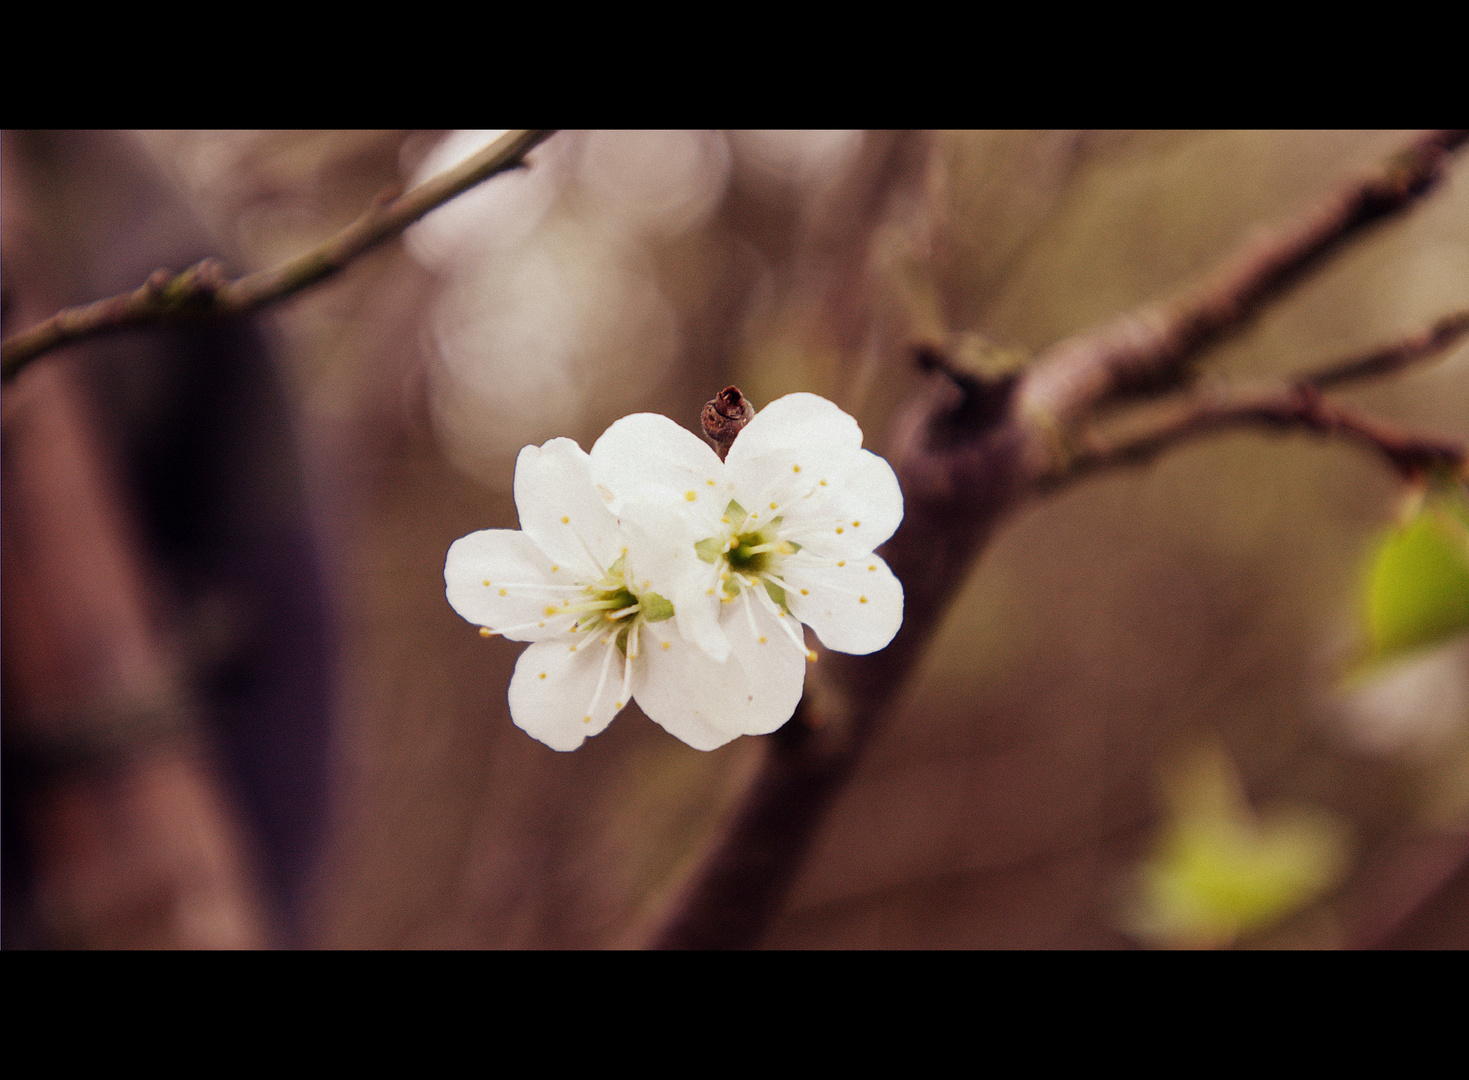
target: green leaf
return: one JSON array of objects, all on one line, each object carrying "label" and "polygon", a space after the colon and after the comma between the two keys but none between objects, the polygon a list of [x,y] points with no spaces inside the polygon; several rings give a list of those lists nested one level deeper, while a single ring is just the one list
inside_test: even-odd
[{"label": "green leaf", "polygon": [[766,591],[771,598],[780,608],[783,612],[787,610],[786,594],[783,588],[775,583],[767,579],[764,583]]},{"label": "green leaf", "polygon": [[1172,808],[1148,856],[1139,867],[1125,919],[1129,929],[1144,941],[1175,947],[1221,947],[1234,943],[1240,936],[1265,929],[1318,899],[1338,883],[1346,869],[1350,845],[1346,829],[1328,814],[1302,807],[1283,808],[1257,815],[1248,804],[1233,765],[1221,749],[1207,748],[1190,758],[1172,779]]},{"label": "green leaf", "polygon": [[747,518],[748,514],[746,510],[735,500],[731,499],[728,503],[724,513],[725,520],[732,524],[742,523]]},{"label": "green leaf", "polygon": [[1369,563],[1365,600],[1367,627],[1372,658],[1379,659],[1438,642],[1469,629],[1469,535],[1463,499],[1450,496],[1433,500],[1408,523],[1388,533]]},{"label": "green leaf", "polygon": [[674,605],[668,600],[659,594],[652,592],[644,592],[640,598],[641,613],[647,622],[658,622],[674,617]]}]

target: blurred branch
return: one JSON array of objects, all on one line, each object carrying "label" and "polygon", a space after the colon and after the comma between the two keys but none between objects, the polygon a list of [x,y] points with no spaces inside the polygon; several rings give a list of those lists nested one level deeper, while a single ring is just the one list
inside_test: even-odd
[{"label": "blurred branch", "polygon": [[1469,332],[1469,311],[1462,311],[1443,318],[1426,330],[1362,356],[1343,361],[1304,375],[1301,380],[1322,390],[1343,384],[1394,374],[1418,362],[1439,357]]},{"label": "blurred branch", "polygon": [[1354,441],[1382,455],[1406,480],[1440,468],[1461,473],[1469,464],[1469,449],[1462,441],[1444,440],[1403,431],[1352,409],[1329,403],[1320,394],[1323,389],[1400,372],[1413,364],[1442,354],[1469,332],[1469,311],[1444,317],[1431,328],[1367,354],[1304,374],[1292,383],[1222,394],[1197,394],[1182,401],[1147,433],[1110,443],[1095,440],[1070,458],[1064,471],[1055,474],[1054,483],[1059,486],[1108,467],[1147,463],[1175,445],[1216,431],[1251,426],[1305,430]]},{"label": "blurred branch", "polygon": [[1411,205],[1431,188],[1441,174],[1451,151],[1463,145],[1469,130],[1428,132],[1370,173],[1352,181],[1288,223],[1245,242],[1198,285],[1165,302],[1120,315],[1112,321],[1054,345],[1039,357],[1022,390],[1020,408],[1063,435],[1102,404],[1121,397],[1167,390],[1188,378],[1190,361],[1209,346],[1244,328],[1254,316],[1323,264],[1326,258],[1377,222]]},{"label": "blurred branch", "polygon": [[1069,482],[1107,467],[1147,463],[1172,447],[1216,431],[1252,426],[1313,431],[1322,435],[1342,437],[1380,453],[1406,479],[1439,469],[1461,472],[1469,463],[1469,451],[1462,442],[1436,439],[1399,430],[1356,411],[1326,402],[1312,382],[1302,382],[1294,385],[1231,395],[1213,400],[1191,400],[1147,434],[1112,445],[1100,445],[1073,458],[1062,482]]},{"label": "blurred branch", "polygon": [[136,290],[59,312],[43,322],[0,343],[0,378],[8,380],[30,361],[59,346],[128,327],[173,321],[226,317],[250,312],[300,291],[338,272],[361,254],[401,232],[430,211],[495,174],[522,166],[524,155],[554,132],[550,130],[511,130],[463,162],[404,193],[384,192],[360,217],[315,248],[273,267],[230,281],[218,260],[207,259],[178,274],[158,269]]},{"label": "blurred branch", "polygon": [[808,675],[806,695],[792,721],[766,742],[766,758],[752,786],[716,834],[709,851],[651,939],[656,947],[744,948],[758,944],[787,894],[823,816],[859,763],[863,751],[892,711],[899,690],[975,558],[999,523],[1025,502],[1106,464],[1145,459],[1179,442],[1222,427],[1256,423],[1329,432],[1370,445],[1403,473],[1443,464],[1464,467],[1465,446],[1410,436],[1321,400],[1320,388],[1396,371],[1441,349],[1465,333],[1463,315],[1450,316],[1422,335],[1267,392],[1209,403],[1189,401],[1182,414],[1133,445],[1076,453],[1071,444],[1080,425],[1106,406],[1130,396],[1156,393],[1187,380],[1189,361],[1278,299],[1369,225],[1409,206],[1431,187],[1466,131],[1423,135],[1372,173],[1347,185],[1286,225],[1242,246],[1199,285],[1174,300],[1128,313],[1049,348],[1023,373],[987,379],[967,372],[930,345],[918,349],[919,364],[931,372],[927,386],[894,419],[889,455],[904,493],[905,517],[897,533],[879,550],[904,586],[904,624],[889,647],[868,657],[826,653]]}]

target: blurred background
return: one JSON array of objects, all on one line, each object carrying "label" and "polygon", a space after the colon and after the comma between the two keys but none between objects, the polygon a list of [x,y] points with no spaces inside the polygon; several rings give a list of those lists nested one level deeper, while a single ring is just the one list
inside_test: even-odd
[{"label": "blurred background", "polygon": [[[1408,142],[1407,132],[566,132],[328,282],[249,321],[109,337],[43,359],[3,390],[4,947],[604,948],[637,946],[761,758],[754,737],[700,754],[630,709],[576,753],[555,753],[511,725],[505,691],[520,645],[481,637],[444,602],[442,570],[448,544],[473,530],[518,525],[509,486],[518,449],[564,435],[588,447],[613,419],[657,410],[696,430],[701,403],[734,382],[759,406],[792,390],[822,393],[856,416],[878,453],[893,411],[920,383],[912,343],[963,335],[971,354],[1004,364],[1187,282],[1259,227],[1291,215]],[[1413,497],[1378,461],[1341,442],[1241,433],[1203,439],[1148,466],[1088,481],[1012,516],[974,566],[889,725],[837,802],[764,945],[775,948],[1469,947],[1469,636],[1448,635],[1363,673],[1363,589],[1372,555]],[[345,226],[383,187],[412,184],[469,155],[498,132],[286,132],[6,133],[3,149],[4,333],[214,252],[237,274],[275,264]],[[1469,298],[1469,171],[1460,160],[1421,207],[1371,232],[1207,360],[1208,379],[1241,383],[1319,365],[1420,330]],[[1438,436],[1469,439],[1469,347],[1436,364],[1340,396],[1386,419]]]}]

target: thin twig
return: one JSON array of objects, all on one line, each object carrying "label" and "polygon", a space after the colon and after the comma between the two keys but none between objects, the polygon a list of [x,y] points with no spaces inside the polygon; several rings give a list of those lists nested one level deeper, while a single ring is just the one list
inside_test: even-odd
[{"label": "thin twig", "polygon": [[1463,443],[1412,434],[1348,408],[1326,402],[1322,390],[1397,373],[1410,366],[1442,355],[1469,332],[1469,312],[1459,312],[1439,320],[1432,327],[1357,357],[1303,373],[1291,382],[1231,392],[1193,395],[1178,402],[1164,418],[1153,423],[1147,432],[1110,443],[1093,438],[1067,459],[1065,467],[1041,483],[1048,490],[1107,468],[1147,463],[1177,444],[1217,431],[1252,426],[1305,430],[1347,438],[1379,453],[1406,478],[1437,469],[1463,470],[1469,455]]},{"label": "thin twig", "polygon": [[1439,356],[1469,333],[1469,311],[1462,311],[1443,318],[1426,330],[1361,356],[1340,362],[1302,376],[1301,380],[1323,390],[1340,385],[1394,374],[1413,364]]},{"label": "thin twig", "polygon": [[552,134],[551,130],[511,130],[458,165],[401,194],[380,196],[360,217],[315,248],[270,268],[229,281],[219,261],[210,258],[180,273],[156,270],[139,289],[62,311],[33,327],[0,342],[0,377],[7,381],[28,362],[62,345],[128,327],[171,321],[231,316],[250,312],[293,294],[336,273],[361,254],[398,234],[430,211],[495,174],[521,166],[525,154]]},{"label": "thin twig", "polygon": [[1249,427],[1302,430],[1346,439],[1379,453],[1406,479],[1439,469],[1460,472],[1469,464],[1469,451],[1462,442],[1433,438],[1398,429],[1352,409],[1327,402],[1312,383],[1239,393],[1211,400],[1191,400],[1145,434],[1111,445],[1096,445],[1073,457],[1065,475],[1057,477],[1056,484],[1068,483],[1107,468],[1147,463],[1168,449],[1217,431]]}]

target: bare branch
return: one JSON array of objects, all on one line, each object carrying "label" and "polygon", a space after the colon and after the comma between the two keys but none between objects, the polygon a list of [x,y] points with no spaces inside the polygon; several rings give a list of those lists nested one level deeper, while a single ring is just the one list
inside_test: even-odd
[{"label": "bare branch", "polygon": [[142,286],[133,291],[62,311],[33,327],[0,342],[0,377],[7,381],[28,362],[59,346],[128,327],[156,323],[238,315],[263,307],[331,276],[366,251],[395,236],[430,211],[495,174],[522,166],[524,155],[554,132],[550,130],[511,130],[458,165],[401,194],[384,193],[359,218],[315,248],[277,266],[229,281],[219,261],[209,258],[177,275],[165,270],[155,271]]},{"label": "bare branch", "polygon": [[1367,227],[1407,207],[1434,185],[1452,151],[1463,143],[1469,132],[1458,130],[1429,132],[1371,173],[1348,184],[1289,223],[1246,242],[1199,284],[1169,301],[1132,312],[1055,345],[1040,356],[1025,381],[1018,404],[1023,412],[1040,419],[1064,440],[1077,423],[1103,403],[1126,394],[1155,392],[1176,385],[1187,376],[1187,362],[1208,346],[1243,328],[1255,315]]},{"label": "bare branch", "polygon": [[1432,327],[1360,356],[1304,373],[1292,382],[1224,394],[1197,395],[1186,398],[1147,432],[1110,443],[1091,438],[1081,451],[1068,456],[1065,467],[1040,483],[1048,490],[1105,468],[1146,463],[1177,444],[1220,430],[1252,426],[1307,430],[1352,440],[1381,454],[1406,478],[1436,469],[1463,470],[1469,451],[1463,443],[1406,433],[1348,408],[1327,403],[1320,395],[1324,389],[1397,373],[1414,364],[1440,356],[1469,333],[1469,312],[1459,312],[1439,320]]},{"label": "bare branch", "polygon": [[1443,318],[1426,330],[1362,356],[1342,361],[1301,377],[1300,381],[1308,383],[1322,390],[1347,383],[1377,378],[1396,373],[1413,364],[1438,357],[1469,333],[1469,311],[1462,311]]},{"label": "bare branch", "polygon": [[1213,432],[1250,426],[1311,431],[1324,436],[1338,436],[1380,453],[1405,479],[1442,469],[1460,473],[1469,463],[1469,451],[1462,442],[1437,439],[1403,431],[1351,409],[1327,402],[1310,381],[1294,385],[1243,393],[1210,400],[1190,400],[1144,435],[1110,445],[1096,445],[1071,459],[1070,469],[1046,487],[1058,486],[1105,468],[1146,463],[1170,448]]}]

